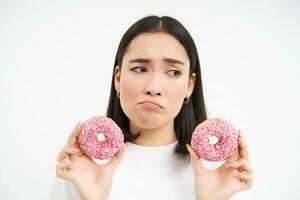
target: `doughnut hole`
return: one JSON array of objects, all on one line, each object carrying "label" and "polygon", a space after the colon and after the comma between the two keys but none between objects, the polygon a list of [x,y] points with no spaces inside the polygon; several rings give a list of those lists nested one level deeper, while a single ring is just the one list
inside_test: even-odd
[{"label": "doughnut hole", "polygon": [[208,138],[208,143],[212,145],[216,144],[219,140],[219,138],[218,137],[214,135],[210,135]]}]

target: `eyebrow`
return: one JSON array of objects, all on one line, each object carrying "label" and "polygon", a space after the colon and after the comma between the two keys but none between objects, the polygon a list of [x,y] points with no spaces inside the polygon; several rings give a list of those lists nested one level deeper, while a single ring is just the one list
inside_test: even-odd
[{"label": "eyebrow", "polygon": [[[135,58],[137,59],[133,59],[128,62],[130,63],[150,63],[150,59],[144,58]],[[184,62],[181,61],[176,59],[170,58],[164,58],[163,61],[169,63],[174,64],[178,64],[185,65]]]}]

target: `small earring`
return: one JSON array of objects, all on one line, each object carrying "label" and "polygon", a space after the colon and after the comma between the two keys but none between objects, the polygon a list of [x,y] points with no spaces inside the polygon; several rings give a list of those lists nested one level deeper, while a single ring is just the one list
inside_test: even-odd
[{"label": "small earring", "polygon": [[117,97],[120,98],[120,95],[118,91],[117,93]]},{"label": "small earring", "polygon": [[188,96],[184,98],[184,102],[186,105],[189,101],[189,96]]}]

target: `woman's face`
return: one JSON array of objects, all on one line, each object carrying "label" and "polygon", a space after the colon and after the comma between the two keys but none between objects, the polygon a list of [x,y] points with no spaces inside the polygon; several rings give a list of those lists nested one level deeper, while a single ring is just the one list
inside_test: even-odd
[{"label": "woman's face", "polygon": [[[184,48],[176,38],[169,34],[161,32],[156,33],[144,33],[137,36],[130,42],[124,55],[121,69],[117,66],[114,73],[115,77],[115,88],[120,94],[120,100],[121,106],[124,112],[130,120],[130,126],[139,127],[145,129],[157,129],[168,123],[172,122],[179,112],[183,104],[184,98],[191,95],[197,77],[194,73],[192,78],[189,78],[189,59],[187,53]],[[158,104],[158,106],[153,104]]]}]

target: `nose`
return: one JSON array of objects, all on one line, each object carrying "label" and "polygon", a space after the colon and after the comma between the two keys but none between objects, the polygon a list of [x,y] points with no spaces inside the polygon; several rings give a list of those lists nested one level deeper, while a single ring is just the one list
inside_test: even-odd
[{"label": "nose", "polygon": [[159,95],[159,96],[161,95],[160,82],[160,77],[151,77],[145,86],[144,91],[145,94],[153,96]]}]

